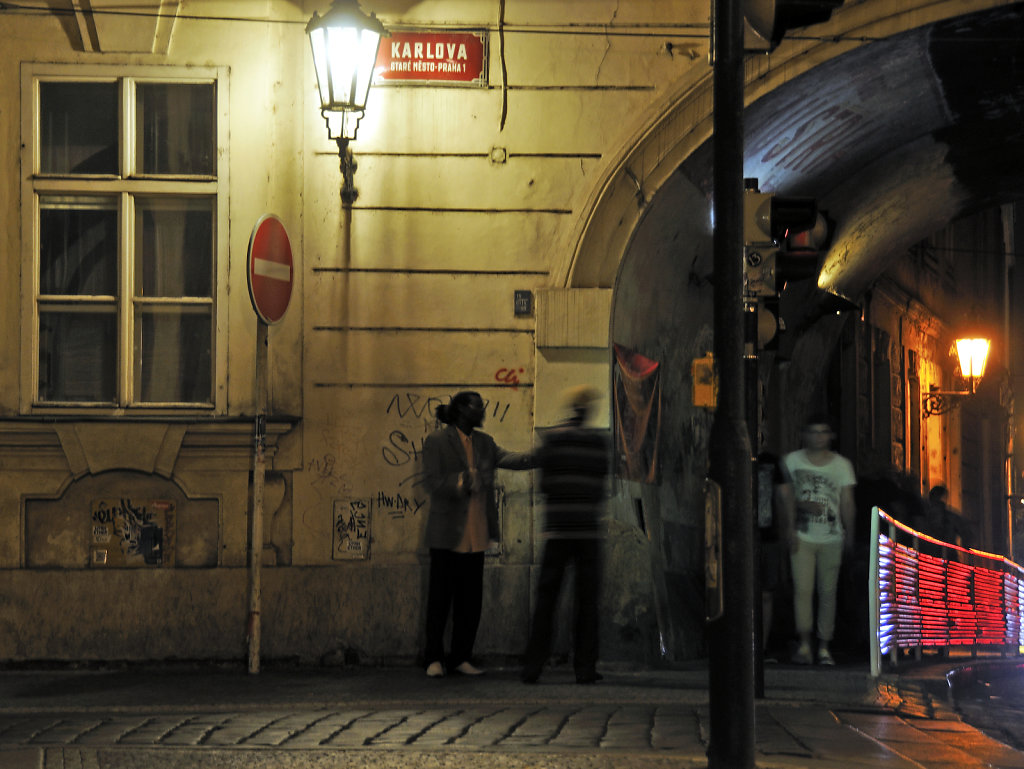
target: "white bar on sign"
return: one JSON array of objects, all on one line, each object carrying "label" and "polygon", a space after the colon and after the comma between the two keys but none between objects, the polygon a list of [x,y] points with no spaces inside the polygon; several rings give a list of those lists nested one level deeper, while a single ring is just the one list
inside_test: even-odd
[{"label": "white bar on sign", "polygon": [[291,278],[291,266],[265,259],[257,258],[253,260],[253,271],[255,275],[262,277],[286,282],[290,282]]}]

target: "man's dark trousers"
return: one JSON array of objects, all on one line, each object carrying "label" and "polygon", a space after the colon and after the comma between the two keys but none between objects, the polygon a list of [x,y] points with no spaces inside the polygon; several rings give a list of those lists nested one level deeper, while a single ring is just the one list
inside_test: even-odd
[{"label": "man's dark trousers", "polygon": [[[430,549],[430,572],[427,607],[425,665],[434,662],[446,662],[451,667],[470,661],[481,615],[482,603],[482,578],[485,556],[483,552],[463,553],[439,549]],[[446,660],[444,653],[444,633],[450,611],[454,615],[451,640],[451,653]]]},{"label": "man's dark trousers", "polygon": [[554,617],[564,573],[571,562],[575,567],[575,581],[574,652],[573,663],[577,681],[590,682],[595,678],[599,643],[599,626],[598,603],[602,573],[602,541],[598,538],[552,538],[545,542],[537,588],[537,600],[523,668],[523,680],[537,680],[551,653]]}]

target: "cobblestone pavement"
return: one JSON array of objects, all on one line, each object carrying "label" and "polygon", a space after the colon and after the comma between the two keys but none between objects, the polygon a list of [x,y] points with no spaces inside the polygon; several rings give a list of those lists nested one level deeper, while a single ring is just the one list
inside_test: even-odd
[{"label": "cobblestone pavement", "polygon": [[[260,760],[320,756],[334,764],[339,756],[385,751],[393,756],[405,751],[407,762],[422,761],[424,754],[486,754],[490,759],[553,753],[566,759],[598,755],[617,767],[625,759],[670,759],[673,766],[704,766],[707,736],[707,708],[682,705],[655,706],[517,705],[507,707],[496,705],[443,708],[338,709],[142,715],[93,713],[4,716],[0,721],[0,761],[20,750],[28,767],[94,769],[127,765],[146,756],[144,765],[155,765],[157,758],[188,757],[194,767],[226,750],[236,758],[259,753]],[[759,706],[756,746],[759,766],[854,767],[1024,767],[1024,757],[957,720],[907,719],[886,712],[815,709],[778,704]]]},{"label": "cobblestone pavement", "polygon": [[[354,767],[400,767],[443,769],[474,765],[506,769],[659,767],[707,767],[708,697],[700,675],[611,674],[598,686],[584,687],[562,683],[525,687],[510,673],[489,675],[488,679],[425,683],[407,671],[364,671],[343,677],[284,673],[254,682],[243,675],[205,674],[201,671],[157,676],[126,671],[109,675],[54,673],[0,675],[0,769],[187,769]],[[961,721],[943,698],[919,683],[897,680],[869,685],[862,671],[778,671],[756,709],[756,749],[758,768],[854,769],[872,767],[907,769],[1024,768],[1024,756]]]},{"label": "cobblestone pavement", "polygon": [[680,751],[703,753],[702,739],[704,715],[687,706],[492,705],[460,707],[359,708],[304,711],[272,711],[145,715],[109,714],[51,714],[0,717],[0,744],[25,746],[160,747],[225,747],[303,749],[332,748],[396,748],[476,750],[543,748],[562,750]]}]

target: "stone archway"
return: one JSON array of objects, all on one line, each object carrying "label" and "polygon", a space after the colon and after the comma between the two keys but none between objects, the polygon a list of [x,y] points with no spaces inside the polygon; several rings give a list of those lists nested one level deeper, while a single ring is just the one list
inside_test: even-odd
[{"label": "stone archway", "polygon": [[[974,117],[961,103],[963,78],[948,70],[956,45],[976,45],[986,26],[1021,27],[1024,4],[973,3],[974,15],[961,23],[962,6],[918,7],[885,17],[885,3],[863,3],[834,20],[838,30],[873,30],[840,51],[824,43],[795,46],[785,58],[753,63],[748,75],[747,171],[764,180],[763,191],[815,196],[839,219],[838,237],[826,261],[826,286],[841,293],[863,292],[882,271],[890,255],[937,230],[966,209],[1014,196],[1014,178],[1001,179],[995,198],[961,171],[972,164],[957,156],[988,157],[961,136]],[[663,383],[666,445],[662,457],[671,473],[658,485],[623,484],[615,504],[626,510],[638,505],[645,511],[651,537],[651,570],[664,655],[674,660],[703,654],[702,496],[710,415],[690,405],[690,362],[711,348],[710,80],[683,84],[650,112],[635,141],[608,164],[573,235],[573,246],[564,266],[564,284],[573,287],[614,287],[609,322],[610,338],[664,364]],[[806,338],[795,365],[821,358],[833,344],[839,325],[825,322]],[[1024,96],[1008,78],[994,87],[1010,94],[1006,135],[1010,155],[1020,155],[1020,140],[1012,138]],[[1013,57],[1012,33],[997,55]]]}]

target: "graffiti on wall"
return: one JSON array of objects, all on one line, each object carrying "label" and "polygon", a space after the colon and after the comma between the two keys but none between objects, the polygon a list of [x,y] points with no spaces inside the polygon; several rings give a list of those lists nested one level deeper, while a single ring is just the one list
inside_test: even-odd
[{"label": "graffiti on wall", "polygon": [[[406,467],[416,469],[398,481],[398,488],[418,486],[422,478],[422,472],[418,470],[424,442],[427,436],[441,426],[435,417],[437,406],[448,403],[450,397],[427,395],[410,392],[392,394],[385,409],[385,416],[400,419],[400,426],[389,431],[381,447],[381,456],[385,464],[391,467]],[[485,399],[485,413],[491,419],[499,423],[504,422],[509,413],[512,404],[506,401]]]},{"label": "graffiti on wall", "polygon": [[342,476],[335,456],[330,453],[326,453],[321,456],[310,459],[307,463],[306,470],[311,474],[313,487],[328,494],[335,493],[344,489],[344,480]]},{"label": "graffiti on wall", "polygon": [[517,389],[520,383],[520,377],[526,373],[524,367],[504,367],[497,370],[494,376],[495,381],[512,388]]},{"label": "graffiti on wall", "polygon": [[142,500],[120,497],[93,500],[91,504],[90,539],[90,565],[97,567],[156,567],[173,564],[175,525],[175,506],[171,500]]},{"label": "graffiti on wall", "polygon": [[376,504],[378,513],[386,515],[391,519],[403,519],[415,516],[425,509],[426,500],[398,492],[390,493],[383,491],[378,491],[376,498]]},{"label": "graffiti on wall", "polygon": [[[435,417],[437,407],[450,401],[450,393],[433,394],[428,391],[389,390],[374,404],[382,428],[377,445],[368,458],[377,467],[354,471],[351,426],[340,418],[326,418],[320,423],[304,466],[304,475],[311,493],[308,504],[296,508],[295,525],[316,537],[321,549],[325,538],[330,544],[332,561],[369,559],[372,541],[388,552],[414,551],[420,543],[422,526],[429,506],[427,493],[423,486],[422,453],[426,437],[441,426]],[[484,402],[489,425],[505,423],[515,411],[514,401],[491,399]],[[515,377],[507,372],[503,374],[511,385]],[[326,537],[325,524],[331,527],[330,539]]]},{"label": "graffiti on wall", "polygon": [[[424,421],[424,429],[428,432],[435,429],[435,414],[437,406],[449,403],[449,396],[430,396],[409,392],[392,394],[384,413],[404,419],[410,415]],[[484,398],[485,411],[489,417],[503,423],[512,405],[508,402]],[[516,376],[511,369],[500,369],[495,379],[509,385],[513,383],[511,378]],[[519,384],[516,377],[514,383]]]}]

